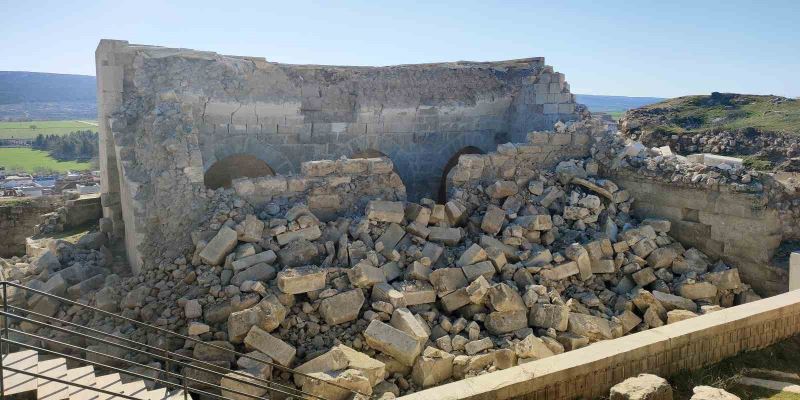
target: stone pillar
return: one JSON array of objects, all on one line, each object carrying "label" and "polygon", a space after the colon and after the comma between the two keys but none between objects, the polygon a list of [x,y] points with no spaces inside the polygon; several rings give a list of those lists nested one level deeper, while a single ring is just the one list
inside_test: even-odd
[{"label": "stone pillar", "polygon": [[796,251],[791,253],[790,257],[789,276],[789,291],[800,289],[800,251]]}]

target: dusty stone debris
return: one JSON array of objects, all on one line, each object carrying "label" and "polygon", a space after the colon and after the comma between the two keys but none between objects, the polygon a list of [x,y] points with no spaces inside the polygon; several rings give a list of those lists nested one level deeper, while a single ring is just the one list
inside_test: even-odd
[{"label": "dusty stone debris", "polygon": [[[634,199],[611,180],[598,177],[598,168],[614,161],[601,156],[610,150],[597,150],[593,158],[566,160],[547,170],[528,166],[518,146],[507,144],[492,156],[463,156],[454,173],[449,200],[443,205],[426,198],[417,203],[376,199],[348,215],[325,223],[302,202],[253,204],[222,188],[206,193],[212,201],[203,224],[191,233],[195,251],[160,264],[134,277],[122,278],[107,271],[108,259],[101,234],[89,235],[76,245],[55,241],[39,258],[2,261],[5,278],[60,295],[66,295],[94,306],[274,362],[272,368],[188,342],[168,340],[113,320],[67,308],[15,293],[13,299],[43,313],[242,370],[256,377],[280,380],[327,398],[347,398],[343,390],[286,372],[280,365],[365,393],[390,398],[433,386],[537,360],[606,340],[680,321],[758,298],[735,269],[671,238],[671,222],[661,219],[638,220],[629,214]],[[508,163],[492,170],[481,157],[505,156]],[[58,338],[60,332],[24,325],[23,330]]]}]

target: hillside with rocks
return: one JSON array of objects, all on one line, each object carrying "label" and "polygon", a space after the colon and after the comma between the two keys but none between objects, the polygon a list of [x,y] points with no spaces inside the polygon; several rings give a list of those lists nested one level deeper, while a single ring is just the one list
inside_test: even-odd
[{"label": "hillside with rocks", "polygon": [[748,95],[716,92],[709,95],[680,97],[627,111],[621,120],[620,129],[623,134],[632,139],[638,140],[650,147],[670,146],[673,152],[683,155],[698,153],[710,153],[744,158],[746,165],[754,169],[793,172],[800,172],[800,100],[776,96]]}]

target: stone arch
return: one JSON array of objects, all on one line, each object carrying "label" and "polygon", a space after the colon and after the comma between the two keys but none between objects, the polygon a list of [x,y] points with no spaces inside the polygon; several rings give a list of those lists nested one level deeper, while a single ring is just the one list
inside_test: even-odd
[{"label": "stone arch", "polygon": [[470,154],[486,154],[483,150],[474,146],[465,146],[459,150],[449,158],[442,171],[441,177],[439,185],[438,197],[437,199],[439,203],[445,203],[447,200],[447,194],[448,188],[447,186],[448,176],[454,167],[458,164],[459,158],[461,155]]},{"label": "stone arch", "polygon": [[255,177],[276,175],[274,170],[264,161],[250,154],[234,154],[217,161],[207,169],[204,175],[204,183],[207,188],[214,189],[222,187],[229,188],[233,179],[244,177],[254,178]]}]

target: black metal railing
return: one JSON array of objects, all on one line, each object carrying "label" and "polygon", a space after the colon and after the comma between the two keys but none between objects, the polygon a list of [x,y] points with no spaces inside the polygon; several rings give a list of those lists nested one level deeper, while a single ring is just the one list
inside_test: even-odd
[{"label": "black metal railing", "polygon": [[[348,392],[366,397],[372,397],[333,382],[323,380],[284,366],[155,326],[12,282],[0,281],[0,292],[2,296],[2,332],[0,336],[0,400],[5,398],[4,376],[6,371],[68,385],[73,387],[131,400],[142,398],[118,393],[4,365],[3,361],[13,348],[34,350],[41,355],[52,355],[100,369],[123,374],[160,385],[171,392],[182,390],[184,400],[191,400],[191,394],[213,399],[228,399],[221,395],[222,391],[253,399],[269,399],[278,394],[295,398],[326,400],[322,397],[302,391],[291,384],[282,383],[222,367],[212,362],[197,359],[162,348],[47,315],[13,304],[8,297],[8,289],[21,290],[27,295],[46,297],[108,317],[128,322],[136,327],[211,348],[224,352],[234,358],[244,358],[263,366],[301,376]],[[37,327],[44,327],[68,336],[81,338],[121,349],[130,354],[143,355],[153,360],[163,361],[163,368],[145,364],[106,353],[14,328],[12,322],[18,324],[25,322]],[[223,388],[220,384],[223,377],[253,389],[257,388],[265,393],[262,397],[232,388]],[[186,375],[190,369],[212,378],[205,380]],[[129,368],[153,372],[154,377],[133,371]],[[40,347],[15,338],[31,339]],[[53,350],[54,345],[63,350],[73,350],[69,353]],[[95,356],[95,361],[88,360],[90,355]],[[16,337],[11,339],[10,333]]]}]

